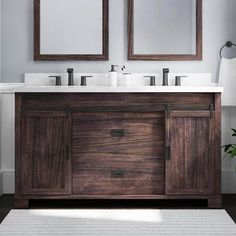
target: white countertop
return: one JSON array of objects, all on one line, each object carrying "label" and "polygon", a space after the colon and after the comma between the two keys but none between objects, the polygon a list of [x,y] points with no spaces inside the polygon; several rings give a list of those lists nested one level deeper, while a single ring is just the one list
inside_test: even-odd
[{"label": "white countertop", "polygon": [[3,94],[14,93],[14,88],[19,87],[21,87],[25,85],[22,83],[0,83],[0,94]]},{"label": "white countertop", "polygon": [[210,86],[187,86],[189,87],[183,86],[165,86],[167,87],[159,86],[143,86],[131,87],[119,86],[115,87],[105,86],[93,86],[95,87],[89,86],[85,87],[77,86],[39,86],[28,86],[13,84],[15,85],[10,85],[0,86],[0,92],[3,93],[223,93],[223,87],[218,86],[214,85]]}]

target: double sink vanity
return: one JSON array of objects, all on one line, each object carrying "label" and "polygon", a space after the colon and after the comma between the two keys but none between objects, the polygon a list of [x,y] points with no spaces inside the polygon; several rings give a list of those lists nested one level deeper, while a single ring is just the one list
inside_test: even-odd
[{"label": "double sink vanity", "polygon": [[209,208],[221,208],[221,93],[223,89],[217,86],[193,86],[183,87],[165,86],[113,87],[103,86],[97,87],[21,86],[13,89],[15,96],[15,154],[16,183],[15,204],[16,208],[27,208],[30,199],[207,199]]},{"label": "double sink vanity", "polygon": [[[209,208],[221,208],[221,95],[223,88],[211,83],[211,75],[203,74],[184,74],[171,74],[168,81],[169,69],[164,69],[163,81],[159,81],[159,75],[151,74],[133,74],[125,73],[125,66],[121,67],[123,77],[118,75],[114,64],[110,72],[105,74],[74,74],[70,68],[68,74],[26,74],[24,84],[12,87],[0,86],[0,93],[10,93],[14,96],[15,130],[14,134],[15,148],[15,208],[28,208],[30,200],[37,199],[207,199]],[[69,61],[73,60],[92,61],[109,61],[109,0],[93,1],[93,8],[89,1],[60,1],[34,0],[34,61]],[[178,7],[166,1],[141,1],[127,0],[127,59],[146,61],[189,61],[202,60],[202,0],[192,1],[178,1]],[[123,35],[121,43],[114,40],[112,49],[123,52],[119,45],[123,45]],[[127,62],[121,53],[121,58],[116,60]],[[9,154],[14,149],[7,143],[10,147]],[[84,20],[88,15],[90,20]],[[142,64],[135,64],[136,68]]]}]

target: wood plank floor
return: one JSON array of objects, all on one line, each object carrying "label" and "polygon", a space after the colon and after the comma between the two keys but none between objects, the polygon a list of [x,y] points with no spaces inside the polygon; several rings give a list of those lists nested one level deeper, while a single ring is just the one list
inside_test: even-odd
[{"label": "wood plank floor", "polygon": [[[129,209],[139,208],[146,209],[144,208],[161,209],[207,209],[207,201],[203,200],[159,200],[161,201],[153,200],[81,200],[77,201],[73,200],[44,200],[30,201],[30,209],[48,209],[46,208],[55,209],[60,209],[64,208],[69,209],[73,208],[84,209],[88,208],[99,209],[120,209],[124,208]],[[5,218],[14,205],[14,195],[4,195],[0,197],[0,223]],[[223,209],[225,209],[234,221],[236,224],[236,195],[223,195]]]}]

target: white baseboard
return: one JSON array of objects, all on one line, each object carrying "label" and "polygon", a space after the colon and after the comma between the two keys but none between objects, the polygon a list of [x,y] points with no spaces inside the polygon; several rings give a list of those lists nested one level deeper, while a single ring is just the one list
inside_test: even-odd
[{"label": "white baseboard", "polygon": [[0,170],[0,197],[3,193],[3,174]]},{"label": "white baseboard", "polygon": [[5,170],[3,171],[2,172],[2,181],[1,180],[0,184],[2,183],[2,186],[0,188],[2,188],[2,193],[5,194],[14,194],[15,192],[15,171],[13,170]]},{"label": "white baseboard", "polygon": [[[14,194],[15,192],[15,171],[13,170],[7,170],[0,172],[0,195],[3,194]],[[223,171],[222,174],[222,193],[225,194],[236,194],[236,172],[232,171]]]},{"label": "white baseboard", "polygon": [[222,193],[225,194],[236,194],[236,172],[234,171],[223,171],[222,174]]}]

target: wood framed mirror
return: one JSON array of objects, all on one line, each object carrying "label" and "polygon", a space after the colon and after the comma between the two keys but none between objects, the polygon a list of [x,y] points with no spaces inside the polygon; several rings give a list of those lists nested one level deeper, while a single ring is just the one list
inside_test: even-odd
[{"label": "wood framed mirror", "polygon": [[128,0],[128,60],[139,60],[162,61],[181,61],[202,60],[202,0]]},{"label": "wood framed mirror", "polygon": [[43,60],[48,61],[82,60],[99,61],[97,60],[105,61],[109,59],[109,0],[34,0],[34,60],[39,61]]}]

